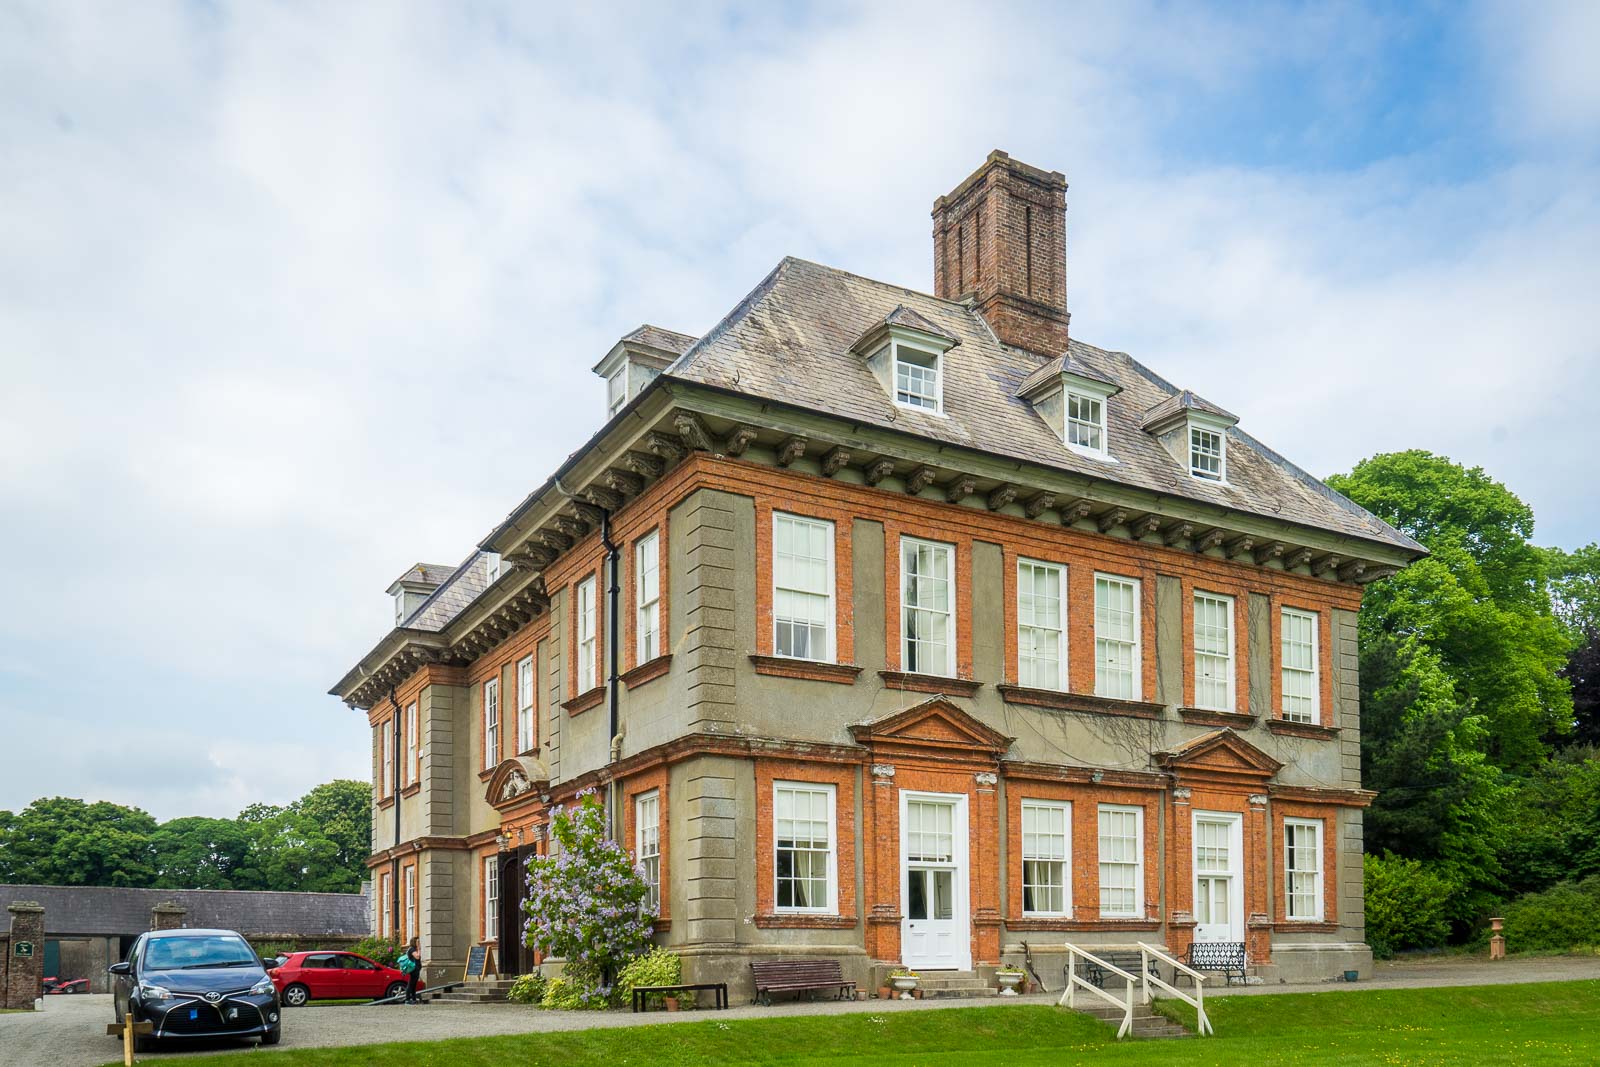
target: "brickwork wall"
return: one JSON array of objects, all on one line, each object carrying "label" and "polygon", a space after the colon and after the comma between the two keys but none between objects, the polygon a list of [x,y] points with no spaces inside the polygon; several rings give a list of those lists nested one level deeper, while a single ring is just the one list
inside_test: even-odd
[{"label": "brickwork wall", "polygon": [[[0,987],[0,1007],[15,1009],[31,1009],[41,994],[42,985],[45,939],[44,907],[32,902],[14,902],[8,906],[9,920],[9,938],[3,946],[5,962],[3,983]],[[32,946],[32,956],[19,956],[16,950],[22,942]]]}]

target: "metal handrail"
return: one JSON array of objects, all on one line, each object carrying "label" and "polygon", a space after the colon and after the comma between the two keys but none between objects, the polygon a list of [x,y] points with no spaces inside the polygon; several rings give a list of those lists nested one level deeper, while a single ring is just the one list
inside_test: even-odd
[{"label": "metal handrail", "polygon": [[[1075,1007],[1074,989],[1082,988],[1102,999],[1114,1007],[1123,1009],[1123,1019],[1117,1033],[1118,1040],[1127,1035],[1132,1028],[1134,1008],[1134,996],[1137,980],[1133,975],[1071,943],[1063,943],[1068,952],[1067,975],[1066,987],[1057,1006]],[[1110,993],[1077,975],[1076,961],[1079,956],[1111,973],[1125,978],[1125,999],[1120,1002]]]},{"label": "metal handrail", "polygon": [[[1143,1002],[1148,1004],[1150,1000],[1149,985],[1153,984],[1194,1007],[1197,1012],[1197,1031],[1202,1036],[1213,1036],[1214,1031],[1203,1006],[1204,975],[1174,958],[1163,949],[1143,942],[1137,942],[1141,953],[1141,965],[1143,982]],[[1161,978],[1158,973],[1152,977],[1150,970],[1150,960],[1151,956],[1174,967],[1174,982],[1179,971],[1191,977],[1194,983],[1194,995],[1190,996]]]}]

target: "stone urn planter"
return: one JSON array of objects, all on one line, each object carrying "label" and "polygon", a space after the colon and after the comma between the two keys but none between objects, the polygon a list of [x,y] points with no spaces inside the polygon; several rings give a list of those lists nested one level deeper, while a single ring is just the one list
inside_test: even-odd
[{"label": "stone urn planter", "polygon": [[892,975],[890,981],[892,986],[899,994],[899,999],[906,1000],[914,999],[912,991],[918,987],[919,977],[913,973]]},{"label": "stone urn planter", "polygon": [[1025,977],[1024,973],[1019,971],[996,971],[995,978],[999,986],[999,995],[1006,996],[1018,996],[1019,988]]}]

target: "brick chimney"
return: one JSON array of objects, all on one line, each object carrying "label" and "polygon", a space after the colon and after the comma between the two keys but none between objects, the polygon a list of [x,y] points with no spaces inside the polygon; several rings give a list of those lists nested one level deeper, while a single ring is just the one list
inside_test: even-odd
[{"label": "brick chimney", "polygon": [[1069,317],[1066,304],[1065,201],[1066,184],[1063,173],[1043,171],[1011,159],[1007,153],[995,150],[977,170],[950,193],[937,199],[932,212],[935,250],[935,294],[946,299],[974,298],[978,309],[1000,340],[1045,355],[1059,355],[1067,349]]}]

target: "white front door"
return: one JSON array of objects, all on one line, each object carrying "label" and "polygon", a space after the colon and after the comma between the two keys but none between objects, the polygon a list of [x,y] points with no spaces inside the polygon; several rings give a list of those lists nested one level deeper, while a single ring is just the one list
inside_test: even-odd
[{"label": "white front door", "polygon": [[1195,886],[1195,941],[1243,942],[1243,899],[1241,867],[1242,839],[1242,818],[1239,814],[1195,812],[1193,830]]},{"label": "white front door", "polygon": [[962,794],[935,794],[900,791],[900,811],[902,871],[902,963],[911,968],[968,970],[971,964],[968,889],[967,797]]}]

